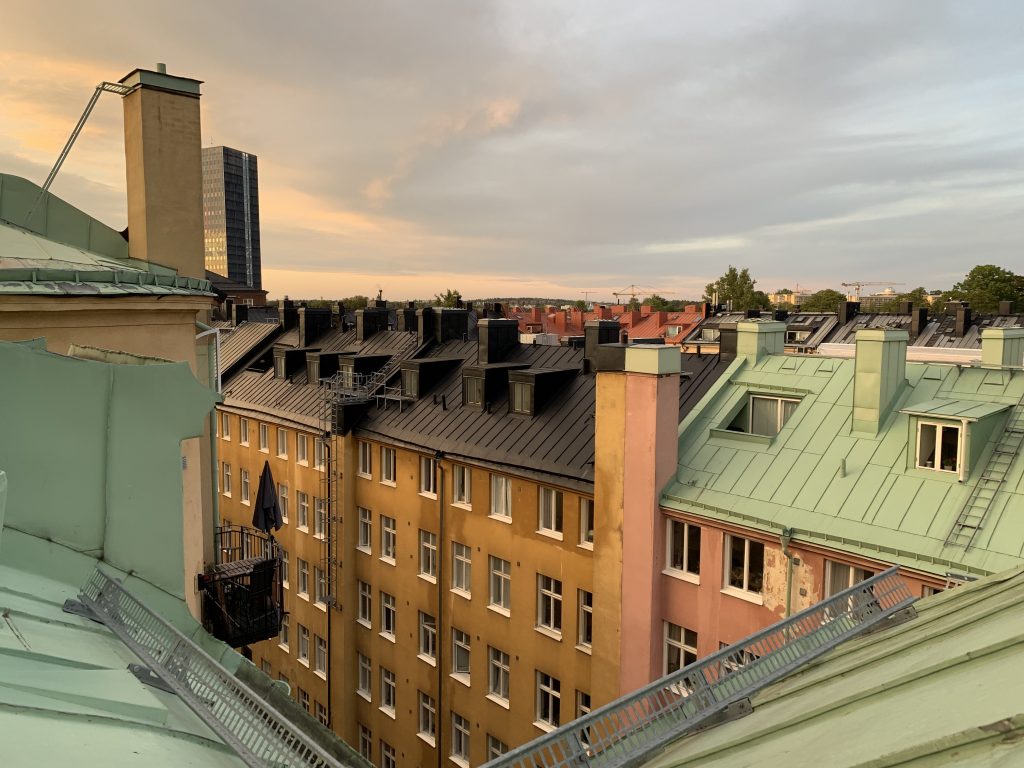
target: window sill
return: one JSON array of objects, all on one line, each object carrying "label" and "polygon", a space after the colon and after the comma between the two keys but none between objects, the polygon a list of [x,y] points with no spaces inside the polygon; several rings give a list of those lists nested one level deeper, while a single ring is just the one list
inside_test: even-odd
[{"label": "window sill", "polygon": [[451,506],[467,511],[472,511],[472,507],[471,503],[458,501],[452,501]]},{"label": "window sill", "polygon": [[450,673],[449,677],[460,683],[468,688],[471,687],[470,675],[461,673]]},{"label": "window sill", "polygon": [[308,525],[299,525],[295,527],[297,531],[305,533],[309,533]]},{"label": "window sill", "polygon": [[300,664],[308,669],[310,665],[309,660],[300,658],[296,660]]},{"label": "window sill", "polygon": [[592,655],[592,645],[581,644],[577,644],[575,647],[576,650],[589,656]]},{"label": "window sill", "polygon": [[391,566],[396,566],[396,562],[395,558],[391,557],[382,556],[378,559],[382,562]]},{"label": "window sill", "polygon": [[361,478],[362,479],[372,480],[372,475],[371,473],[367,473],[357,472],[357,477]]},{"label": "window sill", "polygon": [[227,498],[232,498],[232,493],[227,491],[224,491],[222,495]]},{"label": "window sill", "polygon": [[436,584],[436,577],[425,573],[419,573],[417,577],[431,584]]},{"label": "window sill", "polygon": [[775,438],[769,436],[744,432],[740,432],[718,428],[710,428],[709,433],[709,437],[731,442],[736,442],[745,443],[749,445],[770,446],[773,442]]},{"label": "window sill", "polygon": [[535,532],[539,535],[559,541],[563,541],[563,533],[556,531],[548,529],[539,529]]},{"label": "window sill", "polygon": [[393,720],[396,719],[395,711],[394,708],[390,708],[381,706],[378,710]]},{"label": "window sill", "polygon": [[763,605],[763,595],[740,589],[735,587],[730,586],[721,589],[721,593],[727,595],[758,605]]},{"label": "window sill", "polygon": [[436,748],[436,743],[434,737],[422,732],[418,732],[416,736],[427,744],[432,748]]},{"label": "window sill", "polygon": [[364,619],[356,619],[356,623],[367,629],[372,630],[372,624]]},{"label": "window sill", "polygon": [[430,492],[421,490],[418,495],[424,498],[435,501],[437,500],[437,496],[436,492]]},{"label": "window sill", "polygon": [[357,546],[355,551],[368,555],[372,555],[372,550],[369,548]]},{"label": "window sill", "polygon": [[581,542],[577,544],[578,548],[593,552],[594,548],[593,542]]},{"label": "window sill", "polygon": [[390,480],[381,480],[379,484],[390,487],[394,488],[398,487],[396,481]]},{"label": "window sill", "polygon": [[379,636],[383,639],[392,643],[396,643],[396,637],[393,633],[381,632],[380,631]]},{"label": "window sill", "polygon": [[369,692],[361,690],[357,690],[356,693],[359,697],[363,698],[366,702],[372,703],[372,698]]},{"label": "window sill", "polygon": [[697,585],[701,584],[699,575],[671,568],[667,568],[662,571],[663,575],[682,581]]},{"label": "window sill", "polygon": [[314,674],[321,679],[325,681],[327,680],[326,671],[314,670]]},{"label": "window sill", "polygon": [[510,610],[501,606],[493,604],[487,606],[488,610],[505,617],[508,618],[510,617]]},{"label": "window sill", "polygon": [[297,596],[302,599],[308,602],[309,600],[309,593],[307,592],[296,592]]},{"label": "window sill", "polygon": [[510,710],[510,705],[509,700],[492,693],[488,693],[485,697],[487,699],[506,710]]},{"label": "window sill", "polygon": [[312,538],[322,541],[327,537],[324,533],[314,533]]},{"label": "window sill", "polygon": [[290,589],[290,585],[288,581],[283,579],[282,583],[282,587],[285,589]]},{"label": "window sill", "polygon": [[258,448],[259,452],[266,453],[264,454],[269,454],[269,448]]},{"label": "window sill", "polygon": [[243,505],[247,506],[251,506],[250,501],[246,499],[242,499],[240,503]]},{"label": "window sill", "polygon": [[471,600],[471,593],[459,588],[454,587],[450,589],[452,593],[467,600]]},{"label": "window sill", "polygon": [[277,456],[277,458],[284,460],[288,460],[288,455],[279,453],[275,455]]},{"label": "window sill", "polygon": [[488,517],[493,520],[506,524],[511,525],[512,521],[511,516],[493,514],[489,514]]},{"label": "window sill", "polygon": [[533,725],[540,730],[545,733],[549,733],[555,730],[558,727],[551,724],[543,721],[533,721]]},{"label": "window sill", "polygon": [[239,445],[243,447],[250,447],[250,445],[248,441],[244,441],[239,443]]},{"label": "window sill", "polygon": [[297,460],[297,464],[301,466],[308,467],[309,465],[308,460],[304,460],[301,459]]},{"label": "window sill", "polygon": [[285,644],[279,643],[278,648],[286,653],[290,653],[289,645]]},{"label": "window sill", "polygon": [[452,755],[448,757],[450,761],[461,768],[469,768],[470,764],[469,764],[468,760]]},{"label": "window sill", "polygon": [[559,642],[562,640],[562,635],[561,631],[552,629],[552,628],[541,626],[535,626],[535,631],[541,634],[551,638]]},{"label": "window sill", "polygon": [[321,601],[316,601],[314,604],[316,608],[326,613],[327,611],[327,604]]},{"label": "window sill", "polygon": [[436,668],[436,658],[432,657],[426,655],[421,653],[417,655],[417,658],[431,666]]}]

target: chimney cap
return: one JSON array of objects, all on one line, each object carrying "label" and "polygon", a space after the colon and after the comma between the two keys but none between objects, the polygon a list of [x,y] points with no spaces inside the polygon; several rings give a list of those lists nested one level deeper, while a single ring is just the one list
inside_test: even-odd
[{"label": "chimney cap", "polygon": [[200,86],[204,81],[179,76],[169,75],[164,72],[139,68],[130,72],[120,79],[119,83],[131,88],[131,93],[142,87],[147,87],[199,97],[200,93]]}]

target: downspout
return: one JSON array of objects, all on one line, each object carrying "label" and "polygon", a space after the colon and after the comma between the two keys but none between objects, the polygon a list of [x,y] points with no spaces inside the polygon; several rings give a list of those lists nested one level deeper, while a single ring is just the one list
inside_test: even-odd
[{"label": "downspout", "polygon": [[961,418],[961,426],[960,439],[958,442],[958,481],[962,484],[966,478],[966,459],[967,449],[968,431],[967,427],[968,423],[968,419]]},{"label": "downspout", "polygon": [[325,577],[329,579],[328,585],[333,584],[332,594],[333,599],[328,599],[327,612],[327,655],[326,671],[327,711],[328,729],[332,728],[333,722],[333,708],[331,692],[332,665],[331,661],[332,647],[332,628],[331,611],[337,607],[338,579],[335,560],[331,555],[336,551],[335,532],[335,527],[331,522],[332,515],[334,482],[331,473],[332,462],[331,457],[332,445],[330,440],[324,440],[322,436],[324,469],[327,479],[326,498],[322,500],[328,518],[324,523],[326,527],[326,537],[324,542],[327,550],[324,566]]},{"label": "downspout", "polygon": [[792,583],[793,577],[794,557],[788,549],[795,531],[791,528],[783,528],[780,537],[780,541],[783,553],[787,559],[786,596],[785,614],[784,618],[788,619],[791,615],[792,603]]},{"label": "downspout", "polygon": [[444,475],[442,464],[444,453],[438,449],[435,453],[435,464],[437,473],[438,513],[439,526],[437,556],[437,599],[438,603],[435,645],[438,693],[435,721],[436,730],[435,747],[438,768],[442,768],[445,764],[442,757],[443,739],[443,690],[444,680],[443,667],[444,651],[443,639],[447,636],[443,629],[443,566],[445,562],[445,528]]},{"label": "downspout", "polygon": [[[220,353],[220,329],[210,327],[196,319],[195,326],[201,331],[194,337],[197,341],[212,335],[214,342],[214,356],[210,368],[208,386],[213,386],[214,380],[216,381],[216,393],[221,394],[222,384],[219,367]],[[210,445],[211,471],[214,482],[211,489],[216,488],[219,481],[218,472],[218,448],[216,439],[217,423],[216,409],[214,408],[210,415]],[[213,489],[212,494],[212,509],[214,532],[220,527],[221,523],[219,512],[219,494]]]}]

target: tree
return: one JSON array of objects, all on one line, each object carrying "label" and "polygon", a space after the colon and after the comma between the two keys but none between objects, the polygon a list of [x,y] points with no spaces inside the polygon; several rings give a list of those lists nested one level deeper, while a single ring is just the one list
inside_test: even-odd
[{"label": "tree", "polygon": [[641,306],[639,299],[634,295],[627,304],[626,307],[628,311],[639,311]]},{"label": "tree", "polygon": [[909,301],[914,308],[929,307],[930,305],[927,298],[928,294],[924,287],[918,287],[908,292],[899,294],[894,300],[888,303],[881,308],[881,312],[896,312],[900,310],[900,304]]},{"label": "tree", "polygon": [[768,310],[772,309],[771,301],[766,292],[758,290],[754,292],[754,305],[750,308]]},{"label": "tree", "polygon": [[656,311],[667,310],[670,308],[670,302],[664,298],[657,294],[653,294],[647,299],[646,304]]},{"label": "tree", "polygon": [[573,308],[578,311],[582,312],[587,310],[588,306],[585,300],[580,299],[573,302]]},{"label": "tree", "polygon": [[435,294],[435,306],[451,308],[458,306],[461,301],[461,294],[457,290],[449,289],[443,294]]},{"label": "tree", "polygon": [[354,311],[360,309],[364,309],[368,306],[369,298],[362,295],[355,295],[350,297],[339,299],[339,302],[343,304],[347,311]]},{"label": "tree", "polygon": [[720,304],[731,304],[731,308],[737,311],[762,307],[761,296],[766,302],[767,298],[763,292],[755,291],[756,281],[751,278],[748,268],[738,270],[730,264],[725,274],[716,281],[706,286],[703,300],[713,302],[717,299]]},{"label": "tree", "polygon": [[800,312],[836,312],[840,303],[846,301],[846,296],[838,291],[831,289],[824,289],[813,294],[800,304]]},{"label": "tree", "polygon": [[949,299],[969,302],[973,311],[984,313],[997,313],[999,302],[1005,300],[1013,301],[1017,310],[1024,306],[1024,279],[1010,271],[994,265],[977,265],[968,273],[963,281],[956,283],[949,293]]}]

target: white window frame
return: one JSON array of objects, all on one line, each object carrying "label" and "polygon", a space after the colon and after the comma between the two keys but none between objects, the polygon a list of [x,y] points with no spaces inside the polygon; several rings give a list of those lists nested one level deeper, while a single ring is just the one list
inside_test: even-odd
[{"label": "white window frame", "polygon": [[365,441],[360,441],[358,445],[358,465],[357,476],[365,478],[372,479],[372,444]]},{"label": "white window frame", "polygon": [[418,575],[432,583],[436,583],[437,566],[437,534],[420,528],[419,533],[419,552]]},{"label": "white window frame", "polygon": [[307,492],[296,490],[297,514],[297,530],[308,533],[309,513],[309,498]]},{"label": "white window frame", "polygon": [[472,591],[472,547],[458,542],[452,542],[452,565],[451,590],[468,598]]},{"label": "white window frame", "polygon": [[240,499],[242,504],[249,505],[250,503],[250,491],[249,474],[248,470],[244,468],[240,468],[239,472],[240,476]]},{"label": "white window frame", "polygon": [[380,626],[381,624],[380,636],[392,642],[395,642],[396,636],[396,618],[397,604],[395,596],[381,590],[380,595]]},{"label": "white window frame", "polygon": [[240,416],[239,423],[239,441],[240,445],[248,447],[249,445],[249,419]]},{"label": "white window frame", "polygon": [[395,518],[381,514],[380,517],[381,549],[380,560],[392,565],[396,565],[397,533],[397,522]]},{"label": "white window frame", "polygon": [[[777,436],[788,420],[785,416],[785,412],[784,403],[793,403],[798,406],[801,401],[799,398],[776,397],[762,394],[751,394],[749,399],[748,406],[747,433],[751,434],[755,434],[773,438]],[[774,434],[768,435],[753,431],[754,401],[756,400],[774,401],[776,405],[776,430]]]},{"label": "white window frame", "polygon": [[[825,559],[825,578],[823,586],[823,597],[827,599],[837,593],[853,586],[877,574],[878,570],[872,570],[853,564]],[[847,569],[842,580],[846,583],[836,592],[832,592],[832,583],[837,574],[837,569]]]},{"label": "white window frame", "polygon": [[511,664],[509,654],[488,645],[488,690],[487,697],[507,706],[509,702]]},{"label": "white window frame", "polygon": [[[950,474],[959,475],[961,466],[964,460],[963,431],[962,425],[934,421],[918,420],[916,432],[915,457],[915,468]],[[946,430],[954,430],[957,434],[956,462],[953,469],[945,469],[940,466],[929,467],[921,462],[921,439],[924,426],[935,428],[935,448],[936,464],[941,464],[942,433]]]},{"label": "white window frame", "polygon": [[326,727],[330,727],[329,714],[327,708],[320,702],[316,700],[315,705],[316,717],[319,723]]},{"label": "white window frame", "polygon": [[[726,534],[724,538],[723,567],[723,587],[722,591],[731,594],[759,603],[763,603],[763,596],[765,570],[763,566],[764,560],[764,543],[745,537]],[[744,557],[742,586],[732,584],[730,571],[731,563],[731,551],[732,541],[737,539],[744,541]],[[750,561],[751,545],[756,545],[762,547],[762,559],[761,590],[750,589],[751,579]]]},{"label": "white window frame", "polygon": [[[668,621],[663,621],[663,675],[667,675],[693,663],[697,660],[697,650],[698,636],[697,632]],[[676,657],[674,662],[672,657]]]},{"label": "white window frame", "polygon": [[393,487],[397,485],[397,454],[396,449],[385,446],[381,446],[381,476],[380,483],[386,485]]},{"label": "white window frame", "polygon": [[284,459],[288,459],[288,430],[280,427],[277,427],[277,456]]},{"label": "white window frame", "polygon": [[491,493],[490,498],[490,517],[506,522],[510,522],[512,518],[512,508],[511,479],[507,476],[492,474],[490,478]]},{"label": "white window frame", "polygon": [[471,673],[471,635],[457,628],[452,627],[452,645],[451,676],[468,686],[470,685]]},{"label": "white window frame", "polygon": [[260,452],[269,453],[269,425],[261,422],[258,426],[259,446],[258,448]]},{"label": "white window frame", "polygon": [[396,709],[397,691],[397,678],[394,672],[386,667],[379,666],[380,682],[380,702],[379,709],[390,717],[394,718]]},{"label": "white window frame", "polygon": [[297,661],[307,667],[309,666],[310,652],[310,633],[308,627],[300,623],[297,625],[298,639],[298,644]]},{"label": "white window frame", "polygon": [[381,768],[397,768],[397,753],[394,746],[383,740],[380,740],[381,764]]},{"label": "white window frame", "polygon": [[327,508],[326,499],[319,497],[314,497],[314,537],[318,539],[325,539],[328,526],[327,516],[328,514]]},{"label": "white window frame", "polygon": [[591,650],[593,641],[593,593],[587,590],[577,589],[577,648]]},{"label": "white window frame", "polygon": [[420,495],[433,499],[437,499],[437,463],[436,459],[431,457],[420,456]]},{"label": "white window frame", "polygon": [[297,433],[296,438],[296,459],[297,463],[304,466],[308,466],[308,439],[307,435],[301,433]]},{"label": "white window frame", "polygon": [[357,603],[357,622],[366,627],[372,629],[372,612],[373,608],[372,587],[367,583],[361,580],[357,580],[357,587],[358,594]]},{"label": "white window frame", "polygon": [[372,702],[372,682],[373,676],[371,659],[361,653],[357,653],[357,660],[358,673],[357,682],[357,688],[356,692],[365,699]]},{"label": "white window frame", "polygon": [[539,670],[536,673],[536,717],[535,724],[543,730],[552,730],[558,727],[560,723],[560,680]]},{"label": "white window frame", "polygon": [[297,697],[300,705],[308,714],[310,711],[310,699],[308,691],[300,687],[297,690]]},{"label": "white window frame", "polygon": [[327,665],[328,663],[328,650],[326,640],[318,635],[314,633],[314,672],[326,680]]},{"label": "white window frame", "polygon": [[320,437],[314,437],[314,467],[320,471],[325,471],[325,466],[327,451],[327,445],[324,439]]},{"label": "white window frame", "polygon": [[595,507],[594,500],[586,497],[579,498],[579,538],[578,545],[583,548],[593,550],[594,544]]},{"label": "white window frame", "polygon": [[290,561],[289,554],[287,550],[282,549],[281,554],[282,555],[281,566],[282,584],[285,589],[289,589]]},{"label": "white window frame", "polygon": [[232,493],[232,476],[231,465],[226,462],[222,462],[222,479],[221,486],[222,494],[227,497],[231,497]]},{"label": "white window frame", "polygon": [[327,590],[327,586],[326,573],[324,569],[318,566],[314,566],[313,570],[314,580],[314,602],[319,607],[326,608]]},{"label": "white window frame", "polygon": [[418,728],[417,735],[426,741],[432,746],[434,746],[436,737],[436,702],[430,695],[420,690],[418,693]]},{"label": "white window frame", "polygon": [[454,464],[452,474],[453,479],[452,498],[452,504],[458,506],[468,509],[472,508],[471,500],[472,478],[472,469],[468,466],[464,465]]},{"label": "white window frame", "polygon": [[538,573],[537,578],[537,621],[536,628],[561,638],[562,630],[562,592],[563,586],[561,580]]},{"label": "white window frame", "polygon": [[289,490],[287,485],[283,483],[278,483],[278,501],[282,516],[283,523],[288,523],[289,519]]},{"label": "white window frame", "polygon": [[561,490],[540,485],[538,489],[538,532],[561,540],[563,535],[563,518],[564,496]]},{"label": "white window frame", "polygon": [[358,536],[356,549],[367,554],[372,554],[372,511],[364,507],[357,507],[358,515]]},{"label": "white window frame", "polygon": [[471,740],[471,724],[469,720],[453,711],[452,716],[451,754],[450,759],[460,765],[469,766]]},{"label": "white window frame", "polygon": [[288,613],[283,613],[281,620],[278,641],[278,646],[287,653],[289,651],[290,643],[290,617]]},{"label": "white window frame", "polygon": [[419,658],[426,661],[432,665],[436,664],[437,650],[437,625],[435,617],[422,611],[418,611],[418,616]]},{"label": "white window frame", "polygon": [[[665,521],[665,573],[696,584],[700,584],[700,548],[703,541],[701,527],[676,518],[667,517]],[[690,540],[696,531],[698,553],[697,564],[690,563]],[[675,555],[677,541],[681,552],[681,559],[677,562]]]},{"label": "white window frame", "polygon": [[502,756],[509,751],[508,745],[488,732],[487,737],[487,760],[490,761]]},{"label": "white window frame", "polygon": [[510,615],[511,601],[511,562],[492,555],[488,557],[489,571],[489,600],[488,607],[506,616]]},{"label": "white window frame", "polygon": [[226,412],[221,412],[221,439],[227,441],[231,442],[230,418],[230,414]]},{"label": "white window frame", "polygon": [[368,761],[372,763],[372,751],[373,741],[372,732],[368,727],[359,722],[358,727],[359,751],[361,756]]},{"label": "white window frame", "polygon": [[307,561],[302,558],[297,558],[297,595],[302,598],[308,601],[309,597],[309,565]]}]

